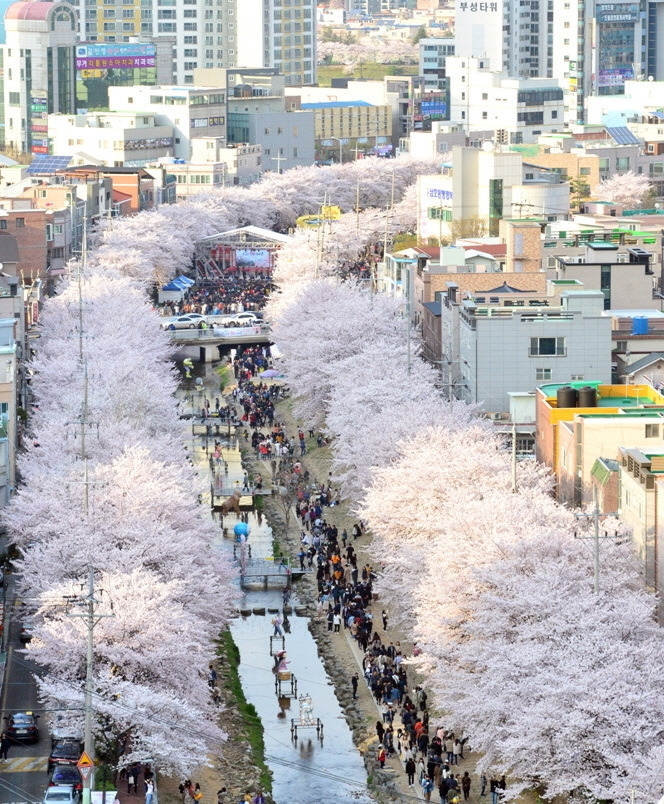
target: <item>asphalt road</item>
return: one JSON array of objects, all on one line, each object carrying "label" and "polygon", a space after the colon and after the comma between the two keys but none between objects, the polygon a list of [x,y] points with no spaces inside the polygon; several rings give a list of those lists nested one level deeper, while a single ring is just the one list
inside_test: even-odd
[{"label": "asphalt road", "polygon": [[[41,802],[48,782],[47,771],[47,759],[50,748],[50,738],[48,730],[48,717],[42,714],[39,721],[40,739],[36,744],[26,745],[12,745],[8,753],[8,761],[0,760],[0,804],[32,804],[32,802]],[[8,637],[8,654],[2,698],[2,715],[6,716],[13,712],[28,711],[40,712],[36,685],[30,670],[35,666],[25,660],[24,655],[18,652],[22,647],[18,638],[21,626],[19,610],[15,607],[12,614]]]}]

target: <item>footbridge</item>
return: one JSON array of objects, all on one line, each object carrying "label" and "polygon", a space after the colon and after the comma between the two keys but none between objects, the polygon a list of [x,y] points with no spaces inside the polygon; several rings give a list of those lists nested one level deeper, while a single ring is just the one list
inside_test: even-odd
[{"label": "footbridge", "polygon": [[220,348],[232,348],[241,345],[259,345],[272,344],[270,326],[265,324],[242,327],[227,328],[221,327],[210,327],[206,329],[189,329],[167,330],[172,342],[176,344],[192,358],[197,358],[202,362],[209,363],[220,359]]}]

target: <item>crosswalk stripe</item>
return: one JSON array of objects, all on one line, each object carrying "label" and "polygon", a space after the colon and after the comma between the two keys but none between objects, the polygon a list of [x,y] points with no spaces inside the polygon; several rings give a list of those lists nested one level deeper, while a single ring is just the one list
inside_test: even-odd
[{"label": "crosswalk stripe", "polygon": [[39,771],[46,772],[47,768],[47,761],[46,757],[18,757],[14,758],[10,758],[4,762],[0,760],[0,773],[31,772],[37,772]]}]

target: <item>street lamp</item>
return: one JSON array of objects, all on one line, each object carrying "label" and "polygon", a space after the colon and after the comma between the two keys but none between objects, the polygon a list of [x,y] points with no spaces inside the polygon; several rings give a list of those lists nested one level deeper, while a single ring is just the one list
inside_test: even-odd
[{"label": "street lamp", "polygon": [[330,139],[339,141],[339,163],[342,164],[343,162],[343,150],[342,152],[343,142],[344,142],[342,138],[332,136]]}]

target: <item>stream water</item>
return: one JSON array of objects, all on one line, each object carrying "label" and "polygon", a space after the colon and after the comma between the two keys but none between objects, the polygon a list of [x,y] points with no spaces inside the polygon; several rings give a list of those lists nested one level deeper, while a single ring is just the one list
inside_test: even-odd
[{"label": "stream water", "polygon": [[[239,671],[246,699],[255,706],[264,727],[266,761],[273,774],[273,796],[277,804],[343,804],[351,801],[370,804],[371,800],[366,795],[366,770],[334,693],[332,684],[318,655],[316,644],[308,629],[308,618],[292,615],[289,619],[291,632],[285,635],[285,648],[288,655],[289,669],[297,679],[298,694],[310,694],[314,705],[313,717],[322,720],[325,740],[318,740],[315,728],[299,729],[297,742],[291,739],[291,719],[299,716],[298,698],[279,698],[275,690],[274,660],[270,653],[271,620],[274,614],[260,615],[240,616],[231,622],[231,631],[242,656]],[[216,440],[222,441],[222,462],[219,470],[224,488],[234,488],[237,482],[242,483],[244,472],[235,434],[228,436],[226,428],[222,426]],[[272,557],[272,532],[265,518],[250,511],[246,517],[251,529],[249,540],[252,558],[259,559]],[[211,478],[208,455],[214,448],[214,436],[207,445],[204,436],[194,434],[191,420],[184,422],[187,443],[202,478]],[[245,591],[241,609],[276,609],[282,606],[281,590]],[[212,513],[219,529],[214,545],[230,553],[234,550],[233,526],[239,521],[235,514],[225,515],[222,528],[218,515]],[[192,400],[183,391],[180,397],[182,413],[190,412]],[[205,381],[208,399],[214,404],[213,375]],[[193,400],[196,411],[200,411],[203,393],[196,393]]]}]

